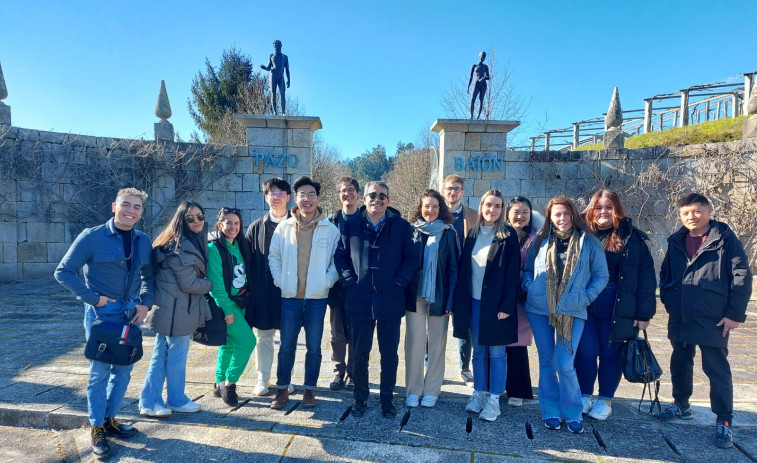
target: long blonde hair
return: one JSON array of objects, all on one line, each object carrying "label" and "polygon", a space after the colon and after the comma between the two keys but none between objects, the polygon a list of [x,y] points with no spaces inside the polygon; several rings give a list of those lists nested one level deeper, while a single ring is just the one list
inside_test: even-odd
[{"label": "long blonde hair", "polygon": [[500,199],[502,203],[502,212],[497,220],[493,223],[493,232],[495,239],[504,240],[510,235],[505,219],[505,199],[502,193],[498,190],[494,189],[489,189],[482,197],[478,209],[478,218],[475,226],[471,229],[470,233],[473,238],[477,237],[484,220],[483,217],[483,207],[486,201],[489,196],[494,196]]}]

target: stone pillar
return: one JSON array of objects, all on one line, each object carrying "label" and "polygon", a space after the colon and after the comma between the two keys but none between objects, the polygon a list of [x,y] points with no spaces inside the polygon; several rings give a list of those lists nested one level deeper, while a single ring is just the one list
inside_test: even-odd
[{"label": "stone pillar", "polygon": [[167,119],[171,117],[172,112],[165,85],[165,81],[161,79],[161,83],[158,97],[155,108],[155,115],[162,120],[159,122],[154,124],[154,131],[155,141],[173,142],[174,140],[175,134],[173,126]]},{"label": "stone pillar", "polygon": [[652,133],[652,115],[653,99],[649,98],[644,100],[645,105],[644,110],[644,129],[643,133]]},{"label": "stone pillar", "polygon": [[249,155],[252,159],[252,169],[251,174],[257,174],[261,176],[261,182],[276,176],[284,178],[291,183],[300,176],[305,175],[310,176],[312,168],[311,162],[313,151],[312,141],[314,132],[322,128],[321,120],[317,117],[260,115],[235,114],[234,118],[246,127],[246,138]]},{"label": "stone pillar", "polygon": [[683,127],[689,125],[689,114],[688,107],[689,93],[689,89],[685,90],[681,90],[680,113],[680,127]]},{"label": "stone pillar", "polygon": [[623,122],[622,110],[617,86],[616,88],[615,86],[608,111],[605,118],[604,149],[619,149],[624,147],[624,135],[623,131],[620,127]]},{"label": "stone pillar", "polygon": [[731,94],[732,112],[732,117],[736,119],[739,115],[739,103],[738,105],[739,99],[738,92],[734,92]]},{"label": "stone pillar", "polygon": [[440,150],[438,176],[440,186],[444,177],[451,174],[457,174],[465,179],[465,204],[472,207],[478,207],[478,198],[490,188],[502,189],[501,185],[493,183],[497,180],[505,181],[505,160],[507,144],[507,133],[521,124],[517,121],[455,119],[437,119],[430,129],[440,134]]},{"label": "stone pillar", "polygon": [[8,97],[8,92],[3,73],[1,64],[0,62],[0,127],[5,126],[11,126],[11,107],[3,103],[2,104],[2,100]]},{"label": "stone pillar", "polygon": [[749,116],[744,123],[743,128],[743,139],[752,138],[757,138],[757,80],[753,81],[751,89],[749,93],[750,97],[748,101],[745,102],[745,112]]},{"label": "stone pillar", "polygon": [[573,123],[573,148],[574,150],[578,148],[579,147],[580,131],[580,123]]},{"label": "stone pillar", "polygon": [[546,152],[550,151],[551,132],[550,131],[546,131],[548,132],[545,132],[545,146],[544,151]]},{"label": "stone pillar", "polygon": [[530,151],[535,151],[535,142],[537,137],[530,137],[531,143],[530,147]]}]

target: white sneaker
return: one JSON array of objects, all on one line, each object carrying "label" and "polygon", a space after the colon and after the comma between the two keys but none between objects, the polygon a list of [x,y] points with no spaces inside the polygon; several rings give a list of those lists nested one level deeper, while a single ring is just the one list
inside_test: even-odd
[{"label": "white sneaker", "polygon": [[420,399],[418,395],[412,394],[408,394],[408,395],[405,402],[406,406],[411,407],[418,407],[419,405],[419,401]]},{"label": "white sneaker", "polygon": [[482,391],[476,391],[474,390],[465,409],[466,412],[479,414],[483,410],[486,405],[488,399],[486,393]]},{"label": "white sneaker", "polygon": [[605,421],[611,414],[612,412],[612,407],[603,400],[597,400],[593,405],[590,412],[589,411],[588,416],[597,420]]},{"label": "white sneaker", "polygon": [[258,379],[258,381],[252,393],[256,396],[264,396],[268,395],[269,391],[268,383],[269,382],[262,379]]},{"label": "white sneaker", "polygon": [[171,411],[181,413],[194,413],[199,412],[201,408],[200,404],[194,402],[190,400],[190,401],[180,407],[176,407],[169,404],[168,407]]},{"label": "white sneaker", "polygon": [[509,398],[508,399],[508,405],[511,406],[515,407],[519,407],[523,406],[523,398],[511,397]]},{"label": "white sneaker", "polygon": [[160,418],[167,417],[171,416],[172,410],[168,408],[162,406],[156,403],[153,409],[141,407],[139,409],[140,415],[152,417],[156,417]]},{"label": "white sneaker", "polygon": [[434,407],[437,402],[438,398],[438,396],[426,395],[425,394],[420,404],[423,407],[430,408]]},{"label": "white sneaker", "polygon": [[588,414],[589,412],[592,408],[594,404],[594,401],[588,396],[582,396],[582,406],[583,404],[582,414]]},{"label": "white sneaker", "polygon": [[288,386],[288,390],[290,394],[294,393],[295,389],[294,385],[290,383]]},{"label": "white sneaker", "polygon": [[499,415],[501,414],[499,401],[499,397],[493,397],[493,396],[488,399],[484,408],[479,415],[479,419],[492,422],[496,420]]}]

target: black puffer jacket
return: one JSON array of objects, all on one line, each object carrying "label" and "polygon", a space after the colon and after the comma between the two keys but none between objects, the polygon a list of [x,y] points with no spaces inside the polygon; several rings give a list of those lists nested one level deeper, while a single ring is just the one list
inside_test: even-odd
[{"label": "black puffer jacket", "polygon": [[[454,228],[447,228],[442,234],[438,248],[438,258],[435,291],[435,302],[429,306],[429,316],[441,316],[453,311],[453,297],[457,280],[459,253],[457,243],[457,234]],[[414,228],[413,237],[420,263],[419,268],[406,290],[406,310],[416,312],[416,302],[418,295],[418,288],[420,284],[425,246],[425,235]]]},{"label": "black puffer jacket", "polygon": [[369,227],[363,205],[355,215],[346,221],[334,260],[345,294],[345,305],[351,320],[390,320],[403,318],[405,311],[405,288],[410,282],[419,265],[416,249],[411,237],[411,226],[396,209],[387,208],[385,222],[377,233]]},{"label": "black puffer jacket", "polygon": [[656,301],[655,292],[657,283],[652,255],[646,242],[649,238],[646,234],[633,226],[630,218],[625,218],[620,222],[619,233],[624,242],[620,260],[620,270],[618,278],[618,288],[612,322],[610,337],[610,342],[622,342],[638,335],[638,329],[632,325],[634,320],[649,321],[656,313]]},{"label": "black puffer jacket", "polygon": [[705,242],[690,261],[688,257],[685,240],[688,231],[684,226],[668,238],[668,248],[660,271],[660,296],[669,315],[668,328],[668,338],[676,342],[726,348],[729,335],[722,337],[723,328],[715,325],[724,317],[737,322],[744,322],[752,287],[752,275],[743,246],[733,231],[724,223],[710,219],[711,228]]}]

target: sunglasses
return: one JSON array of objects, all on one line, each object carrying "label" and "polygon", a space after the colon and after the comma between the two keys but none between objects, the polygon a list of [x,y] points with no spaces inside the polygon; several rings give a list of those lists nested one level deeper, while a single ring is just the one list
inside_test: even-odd
[{"label": "sunglasses", "polygon": [[195,222],[195,220],[199,221],[200,222],[204,222],[205,220],[205,215],[201,213],[200,214],[194,215],[195,216],[189,215],[185,216],[185,219],[188,224],[191,224]]},{"label": "sunglasses", "polygon": [[221,210],[224,215],[227,214],[235,214],[241,217],[241,210],[236,208],[228,208],[225,207],[221,208]]},{"label": "sunglasses", "polygon": [[384,193],[380,193],[372,192],[365,195],[371,199],[375,199],[377,198],[382,201],[388,199],[388,195]]}]

